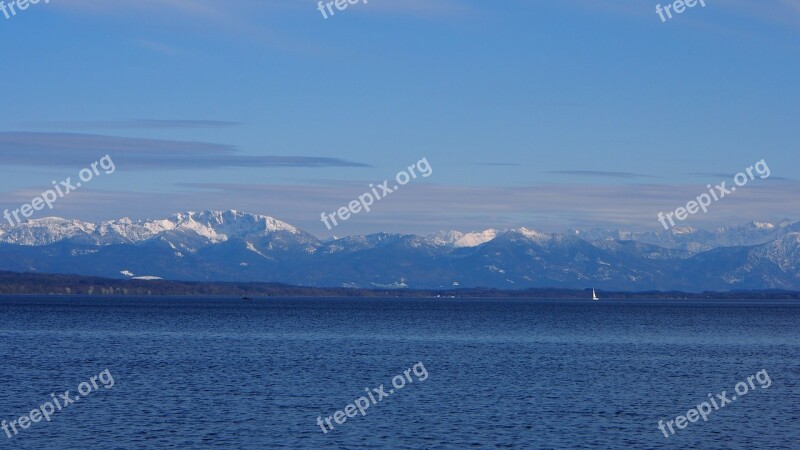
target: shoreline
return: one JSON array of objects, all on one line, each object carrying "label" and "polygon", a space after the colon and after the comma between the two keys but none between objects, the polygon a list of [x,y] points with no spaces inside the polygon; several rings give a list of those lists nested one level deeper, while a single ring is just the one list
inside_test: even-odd
[{"label": "shoreline", "polygon": [[[0,271],[0,296],[98,296],[120,297],[164,296],[244,297],[260,299],[273,297],[322,298],[477,298],[514,298],[575,300],[590,299],[592,288],[577,289],[561,288],[539,288],[516,290],[506,290],[487,288],[434,289],[375,289],[297,286],[267,282],[208,282],[165,280],[132,280],[57,274],[21,273]],[[709,300],[739,299],[744,300],[800,300],[800,292],[785,290],[748,290],[692,292],[674,291],[626,291],[597,289],[598,295],[603,300],[642,299]]]}]

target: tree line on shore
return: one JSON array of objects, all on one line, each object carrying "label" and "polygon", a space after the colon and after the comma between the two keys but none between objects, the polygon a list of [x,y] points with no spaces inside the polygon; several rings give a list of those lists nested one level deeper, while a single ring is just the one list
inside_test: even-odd
[{"label": "tree line on shore", "polygon": [[[230,282],[193,282],[166,280],[113,279],[72,275],[4,272],[0,270],[0,295],[92,295],[115,296],[213,296],[246,297],[389,297],[427,298],[432,297],[457,298],[490,298],[495,297],[512,298],[571,299],[591,298],[591,289],[548,289],[503,290],[480,288],[446,289],[442,290],[384,289],[369,289],[334,287],[311,287],[295,286],[278,283]],[[740,291],[689,293],[676,291],[614,292],[597,291],[603,299],[800,299],[800,291],[765,290],[760,291]]]}]

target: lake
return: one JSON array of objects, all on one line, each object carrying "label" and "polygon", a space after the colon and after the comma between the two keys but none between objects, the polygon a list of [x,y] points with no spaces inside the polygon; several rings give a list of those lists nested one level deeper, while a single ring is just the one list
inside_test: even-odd
[{"label": "lake", "polygon": [[[800,301],[691,300],[591,300],[274,298],[252,300],[210,298],[0,297],[0,420],[15,421],[16,432],[0,432],[0,448],[23,449],[58,448],[242,448],[453,449],[478,448],[796,448],[800,445]],[[728,398],[735,394],[741,382],[748,391],[702,418],[664,432],[658,427],[726,390]],[[78,400],[21,429],[19,420],[67,391]]]}]

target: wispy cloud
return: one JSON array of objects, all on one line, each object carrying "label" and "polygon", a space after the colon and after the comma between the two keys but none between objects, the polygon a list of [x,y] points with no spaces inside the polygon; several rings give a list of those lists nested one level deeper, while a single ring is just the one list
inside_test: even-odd
[{"label": "wispy cloud", "polygon": [[[689,175],[707,177],[712,177],[716,179],[723,181],[734,178],[735,173],[725,173],[718,172],[714,173],[689,173]],[[769,177],[763,180],[788,181],[792,181],[789,178],[770,175]],[[758,176],[757,174],[754,176]]]},{"label": "wispy cloud", "polygon": [[54,121],[30,123],[25,125],[35,128],[79,130],[114,129],[188,129],[221,128],[232,127],[242,125],[240,122],[209,120],[170,120],[148,119],[136,119],[132,120],[110,121]]},{"label": "wispy cloud", "polygon": [[[216,0],[116,0],[112,2],[106,2],[95,0],[59,0],[61,7],[97,14],[125,14],[126,12],[143,13],[150,15],[158,14],[166,16],[182,15],[182,16],[226,22],[234,18],[245,18],[255,12],[268,10],[274,13],[287,10],[302,11],[315,11],[317,1],[289,2],[282,0],[238,0],[233,4]],[[475,8],[466,0],[387,0],[370,2],[367,8],[360,9],[366,13],[393,14],[432,17],[463,15],[472,12]]]},{"label": "wispy cloud", "polygon": [[[381,231],[424,234],[444,229],[467,231],[524,226],[547,231],[562,231],[572,228],[621,228],[629,230],[662,230],[657,220],[657,212],[673,210],[702,193],[703,189],[693,185],[668,185],[650,184],[628,185],[577,185],[569,184],[502,187],[447,186],[428,183],[408,184],[375,205],[369,213],[356,215],[336,229],[338,235],[361,234]],[[175,189],[155,196],[146,192],[83,190],[58,202],[52,214],[89,220],[110,219],[121,217],[146,218],[165,217],[177,211],[214,209],[218,210],[235,209],[274,216],[322,237],[329,234],[318,218],[321,212],[334,210],[366,191],[368,183],[358,186],[350,182],[314,185],[272,184],[183,183]],[[680,224],[704,228],[743,223],[752,220],[779,220],[800,209],[800,183],[791,182],[778,184],[754,184],[710,206],[708,213],[695,215]],[[24,191],[0,193],[0,204],[17,205],[28,201],[41,191],[28,189]]]},{"label": "wispy cloud", "polygon": [[370,8],[363,8],[364,12],[371,13],[408,15],[422,17],[446,17],[463,16],[474,12],[474,7],[464,1],[450,0],[407,0],[397,1],[393,0],[368,3]]},{"label": "wispy cloud", "polygon": [[[218,18],[227,16],[226,11],[231,9],[221,2],[208,0],[116,0],[112,2],[108,2],[93,0],[62,0],[57,3],[59,7],[74,9],[97,14],[124,14],[131,11],[152,14],[160,13],[168,15],[179,14],[189,16],[209,18]],[[241,0],[237,2],[237,8],[255,4],[252,0]]]},{"label": "wispy cloud", "polygon": [[[425,233],[446,229],[458,229],[463,231],[524,226],[560,232],[569,228],[618,227],[627,229],[652,230],[662,227],[657,220],[658,211],[671,211],[704,192],[704,188],[693,185],[638,184],[634,185],[570,184],[555,184],[518,187],[498,186],[485,187],[440,185],[428,183],[406,185],[375,206],[369,214],[361,214],[336,229],[343,235],[383,231]],[[320,211],[332,211],[366,190],[367,183],[357,186],[350,182],[316,185],[193,183],[180,186],[197,191],[188,203],[197,208],[235,208],[243,210],[254,210],[275,216],[320,235],[327,233],[319,220]],[[693,216],[683,224],[704,228],[741,223],[756,219],[779,219],[790,215],[800,207],[800,183],[754,184],[711,206],[708,213]],[[197,205],[198,198],[207,203]]]},{"label": "wispy cloud", "polygon": [[111,154],[116,164],[128,170],[155,169],[186,169],[232,167],[370,167],[369,165],[330,157],[304,156],[243,155],[233,146],[214,143],[106,136],[89,134],[63,133],[0,132],[0,164],[19,166],[36,166],[55,167],[65,165],[83,165],[107,153]]},{"label": "wispy cloud", "polygon": [[[724,0],[726,1],[707,2],[707,7],[715,10],[770,22],[779,22],[784,24],[796,26],[800,25],[800,3],[796,0],[761,0],[756,2],[751,0]],[[564,0],[562,4],[578,6],[583,9],[592,9],[605,13],[652,19],[655,15],[655,6],[658,2],[649,3],[638,0]],[[703,20],[702,16],[694,16],[694,20]]]},{"label": "wispy cloud", "polygon": [[569,171],[549,171],[543,173],[554,174],[569,175],[573,176],[590,177],[620,178],[625,179],[650,178],[655,178],[649,175],[626,172],[604,171],[576,170],[571,170]]}]

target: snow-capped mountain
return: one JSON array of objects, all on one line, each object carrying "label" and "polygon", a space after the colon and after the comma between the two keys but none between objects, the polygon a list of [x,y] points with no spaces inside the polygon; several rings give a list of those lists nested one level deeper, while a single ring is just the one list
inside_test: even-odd
[{"label": "snow-capped mountain", "polygon": [[526,228],[473,232],[447,231],[425,236],[380,233],[321,241],[310,234],[276,218],[233,211],[182,212],[165,219],[134,221],[126,218],[98,223],[52,218],[32,220],[13,228],[7,225],[0,226],[0,270],[89,275],[120,278],[153,279],[157,278],[204,281],[269,281],[312,286],[450,288],[454,286],[507,288],[558,287],[628,290],[675,289],[691,291],[771,288],[800,289],[800,224],[786,220],[776,224],[759,222],[707,231],[683,228],[654,232],[571,230],[566,233],[547,233]]},{"label": "snow-capped mountain", "polygon": [[0,243],[4,243],[33,246],[45,245],[71,238],[76,236],[89,235],[95,231],[97,225],[77,220],[70,220],[53,217],[32,220],[15,227],[11,227],[4,224],[0,226]]},{"label": "snow-capped mountain", "polygon": [[800,223],[793,223],[787,219],[775,223],[753,221],[740,226],[722,227],[709,231],[696,229],[692,227],[674,227],[668,230],[661,230],[654,232],[632,232],[620,230],[569,230],[575,235],[587,240],[602,240],[606,239],[631,240],[653,244],[668,248],[678,248],[695,252],[721,247],[759,245],[779,239],[786,234],[800,230]]},{"label": "snow-capped mountain", "polygon": [[0,243],[39,246],[68,240],[78,243],[106,246],[107,245],[142,242],[158,236],[169,238],[178,241],[220,243],[232,238],[257,239],[277,232],[302,233],[298,229],[286,223],[268,216],[254,215],[231,210],[225,212],[213,211],[177,213],[168,219],[139,221],[134,222],[127,218],[103,222],[96,224],[52,217],[30,220],[13,228],[6,225],[0,226]]},{"label": "snow-capped mountain", "polygon": [[450,231],[441,231],[427,236],[428,241],[434,245],[441,246],[453,245],[453,244],[464,236],[463,232],[452,230]]}]

